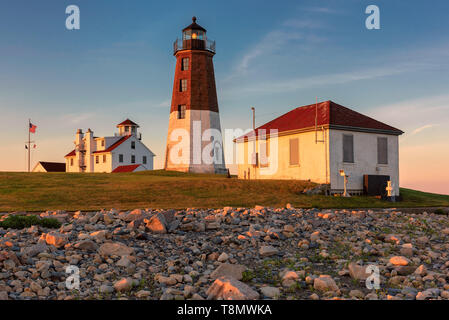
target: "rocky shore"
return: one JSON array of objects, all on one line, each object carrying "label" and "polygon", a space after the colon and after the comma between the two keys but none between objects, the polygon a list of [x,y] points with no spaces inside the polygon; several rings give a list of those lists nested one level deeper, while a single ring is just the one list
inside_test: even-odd
[{"label": "rocky shore", "polygon": [[[276,209],[263,207],[243,208],[168,210],[137,209],[132,211],[105,210],[98,212],[84,212],[68,213],[61,211],[41,213],[40,217],[54,217],[63,224],[57,230],[34,226],[20,230],[0,229],[0,299],[165,299],[364,299],[375,300],[430,299],[449,300],[449,216],[425,212],[403,213],[391,209],[372,211],[297,209],[288,207]],[[375,284],[376,269],[379,273],[378,289],[368,286]],[[76,280],[79,275],[79,288]]]}]

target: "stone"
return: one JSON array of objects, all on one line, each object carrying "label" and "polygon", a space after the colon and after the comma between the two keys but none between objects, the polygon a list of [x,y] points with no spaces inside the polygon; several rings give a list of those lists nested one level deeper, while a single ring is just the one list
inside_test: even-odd
[{"label": "stone", "polygon": [[220,277],[214,281],[207,291],[208,299],[239,300],[254,300],[259,298],[259,294],[247,285],[233,278],[227,277]]},{"label": "stone", "polygon": [[48,251],[48,247],[46,244],[42,243],[38,243],[38,244],[28,247],[23,248],[21,249],[21,253],[26,256],[33,257],[39,254],[40,253]]},{"label": "stone", "polygon": [[121,256],[128,256],[133,254],[134,253],[134,249],[127,246],[119,242],[114,242],[116,243],[105,243],[98,248],[98,253],[103,256],[108,256],[112,255]]},{"label": "stone", "polygon": [[229,257],[228,254],[227,255],[224,251],[217,259],[217,261],[222,262],[223,262],[227,261]]},{"label": "stone", "polygon": [[364,293],[359,290],[352,290],[349,292],[349,296],[354,297],[352,298],[357,298],[361,299],[364,298]]},{"label": "stone", "polygon": [[287,270],[281,273],[281,277],[283,281],[286,280],[293,280],[295,281],[299,279],[299,278],[298,274],[295,271]]},{"label": "stone", "polygon": [[130,222],[135,220],[142,219],[144,216],[144,214],[142,210],[140,209],[135,209],[127,214],[127,215],[122,218],[122,220],[126,222]]},{"label": "stone", "polygon": [[117,266],[122,267],[126,267],[126,268],[131,266],[132,264],[130,260],[129,260],[127,256],[122,256],[120,260],[116,263]]},{"label": "stone", "polygon": [[318,231],[314,232],[310,235],[310,240],[313,242],[315,242],[320,239],[320,232]]},{"label": "stone", "polygon": [[92,251],[90,252],[97,251],[98,247],[93,241],[89,240],[84,240],[80,242],[79,242],[74,245],[74,247],[80,250],[88,251]]},{"label": "stone", "polygon": [[259,254],[263,257],[272,256],[278,254],[278,249],[277,249],[272,246],[261,246],[259,250]]},{"label": "stone", "polygon": [[403,244],[400,250],[400,254],[404,256],[410,257],[413,256],[413,247],[411,243],[405,243],[407,244]]},{"label": "stone", "polygon": [[369,273],[366,273],[366,270],[367,266],[362,266],[358,265],[354,262],[352,262],[348,264],[349,275],[352,277],[350,278],[361,281],[365,281],[370,275]]},{"label": "stone", "polygon": [[146,290],[141,290],[136,293],[136,297],[140,299],[145,298],[149,298],[147,297],[151,296],[151,292]]},{"label": "stone", "polygon": [[53,231],[50,232],[45,235],[45,240],[48,245],[52,245],[58,248],[61,247],[63,247],[67,242],[67,238],[63,235],[57,232]]},{"label": "stone", "polygon": [[107,231],[105,230],[100,230],[98,231],[97,231],[90,233],[90,237],[91,237],[98,242],[101,242],[105,240],[106,239]]},{"label": "stone", "polygon": [[215,279],[219,278],[223,276],[233,278],[237,280],[241,280],[243,277],[243,272],[247,269],[246,267],[242,265],[236,264],[222,263],[224,264],[220,264],[210,275],[210,278]]},{"label": "stone", "polygon": [[427,273],[427,267],[426,269],[425,265],[421,265],[413,272],[417,275],[421,276],[425,276]]},{"label": "stone", "polygon": [[9,298],[8,293],[4,291],[0,291],[0,301],[5,300],[9,300]]},{"label": "stone", "polygon": [[389,261],[392,265],[399,266],[406,266],[411,262],[408,259],[402,256],[392,256]]},{"label": "stone", "polygon": [[133,280],[130,278],[122,278],[121,280],[117,281],[114,285],[114,289],[118,292],[128,291],[132,289],[133,285]]},{"label": "stone", "polygon": [[260,290],[263,295],[270,298],[278,298],[280,295],[280,291],[278,288],[274,287],[265,286],[267,287],[262,287]]},{"label": "stone", "polygon": [[151,233],[156,233],[163,234],[167,233],[167,224],[165,218],[161,213],[157,213],[150,218],[147,223],[146,226]]},{"label": "stone", "polygon": [[324,292],[329,291],[337,292],[340,290],[339,289],[337,285],[333,279],[328,275],[320,275],[319,277],[314,279],[314,289]]},{"label": "stone", "polygon": [[112,286],[106,285],[101,285],[99,289],[99,292],[105,294],[109,294],[114,292],[114,288]]}]

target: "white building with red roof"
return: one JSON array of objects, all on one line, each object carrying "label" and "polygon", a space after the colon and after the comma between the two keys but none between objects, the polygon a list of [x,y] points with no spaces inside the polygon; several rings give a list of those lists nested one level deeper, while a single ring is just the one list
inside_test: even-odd
[{"label": "white building with red roof", "polygon": [[399,195],[399,149],[398,136],[404,133],[400,130],[331,101],[326,101],[320,103],[299,107],[275,119],[236,139],[237,146],[238,172],[238,177],[242,179],[286,179],[309,180],[318,183],[327,185],[329,193],[342,193],[344,188],[344,178],[341,174],[343,169],[344,174],[349,176],[347,188],[350,194],[368,193],[366,181],[371,181],[370,188],[377,183],[369,193],[380,194],[385,193],[385,187],[386,181],[392,181],[394,195]]},{"label": "white building with red roof", "polygon": [[142,141],[142,136],[138,131],[139,125],[128,119],[117,125],[119,132],[113,136],[99,137],[95,137],[93,131],[89,128],[85,134],[79,128],[74,142],[75,148],[65,156],[66,162],[66,172],[101,172],[105,173],[118,172],[131,172],[149,170],[153,170],[153,159],[155,155]]}]

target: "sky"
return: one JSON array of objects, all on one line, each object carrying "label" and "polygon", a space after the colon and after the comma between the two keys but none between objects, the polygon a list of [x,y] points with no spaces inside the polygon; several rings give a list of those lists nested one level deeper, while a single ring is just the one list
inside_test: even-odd
[{"label": "sky", "polygon": [[[80,0],[62,1],[0,0],[0,171],[23,171],[27,169],[25,143],[28,137],[27,128],[29,117],[38,127],[32,138],[37,144],[32,153],[32,166],[39,160],[63,162],[65,154],[72,150],[76,130],[91,128],[97,136],[113,135],[116,125],[128,117],[139,124],[144,143],[156,154],[155,168],[161,168],[163,164],[174,73],[173,42],[196,15],[197,22],[208,30],[208,38],[216,40],[215,71],[222,128],[251,128],[251,105],[256,108],[256,124],[261,125],[296,107],[320,101],[331,100],[403,130],[405,134],[400,137],[400,186],[449,195],[449,4],[448,0],[418,1],[381,0],[237,1],[216,1]],[[365,27],[366,7],[373,4],[380,8],[380,30],[369,30]],[[65,26],[67,5],[77,5],[80,9],[80,30],[67,30]]]}]

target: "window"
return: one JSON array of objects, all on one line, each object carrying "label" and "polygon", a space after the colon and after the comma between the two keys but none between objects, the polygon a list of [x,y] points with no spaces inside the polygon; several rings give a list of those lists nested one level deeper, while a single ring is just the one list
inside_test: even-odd
[{"label": "window", "polygon": [[289,148],[290,154],[290,164],[291,166],[295,165],[299,165],[299,139],[297,138],[293,138],[295,139],[290,139],[290,144]]},{"label": "window", "polygon": [[131,158],[131,163],[133,163],[134,165],[135,161],[135,155],[132,155]]},{"label": "window", "polygon": [[74,162],[72,157],[70,160],[70,166],[73,166]]},{"label": "window", "polygon": [[180,82],[180,89],[179,87],[180,92],[184,92],[187,91],[187,80],[185,79],[181,79]]},{"label": "window", "polygon": [[124,159],[124,158],[123,154],[119,154],[119,163],[123,163]]},{"label": "window", "polygon": [[268,167],[269,163],[268,164],[269,151],[270,153],[269,146],[269,141],[267,140],[263,141],[261,141],[260,148],[260,167]]},{"label": "window", "polygon": [[385,137],[378,137],[377,140],[377,152],[378,164],[388,164],[388,139]]},{"label": "window", "polygon": [[353,135],[351,135],[343,134],[343,162],[350,163],[354,163],[354,150]]},{"label": "window", "polygon": [[106,161],[106,154],[104,154],[103,157],[103,163],[107,162]]},{"label": "window", "polygon": [[101,146],[104,147],[105,145],[105,141],[103,138],[101,141]]},{"label": "window", "polygon": [[147,157],[145,156],[143,156],[143,161],[142,162],[143,164],[147,164]]},{"label": "window", "polygon": [[97,165],[99,162],[99,156],[96,156],[95,159]]},{"label": "window", "polygon": [[186,105],[178,105],[178,119],[185,119],[186,109]]},{"label": "window", "polygon": [[189,58],[183,58],[182,60],[181,69],[182,71],[186,71],[189,70]]},{"label": "window", "polygon": [[135,141],[131,141],[131,149],[135,149],[136,148],[135,145]]}]

